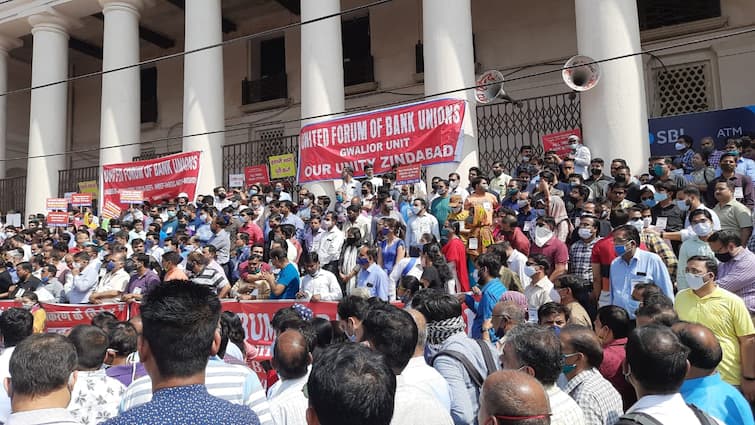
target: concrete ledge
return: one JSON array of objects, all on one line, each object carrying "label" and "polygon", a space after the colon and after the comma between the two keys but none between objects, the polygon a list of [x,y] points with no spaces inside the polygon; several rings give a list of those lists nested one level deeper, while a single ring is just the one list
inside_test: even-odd
[{"label": "concrete ledge", "polygon": [[357,84],[353,85],[344,87],[344,92],[346,96],[354,95],[378,90],[378,82],[368,82],[366,83]]},{"label": "concrete ledge", "polygon": [[719,17],[711,18],[675,25],[648,30],[642,31],[640,35],[642,43],[661,40],[681,36],[707,31],[719,29],[725,27],[728,22],[728,17]]},{"label": "concrete ledge", "polygon": [[241,105],[240,110],[245,113],[252,113],[267,110],[275,109],[284,107],[288,106],[291,102],[289,98],[281,98],[267,101],[257,102],[250,104],[245,105]]}]

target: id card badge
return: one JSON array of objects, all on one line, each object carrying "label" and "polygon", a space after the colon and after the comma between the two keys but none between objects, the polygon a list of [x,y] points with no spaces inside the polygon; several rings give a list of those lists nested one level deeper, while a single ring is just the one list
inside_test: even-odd
[{"label": "id card badge", "polygon": [[477,250],[478,248],[478,242],[477,238],[469,238],[468,243],[468,248],[471,250]]},{"label": "id card badge", "polygon": [[665,230],[667,226],[668,217],[657,217],[656,222],[656,228],[657,228],[661,230]]},{"label": "id card badge", "polygon": [[737,199],[743,199],[744,197],[743,188],[741,187],[735,187],[734,194],[734,198]]}]

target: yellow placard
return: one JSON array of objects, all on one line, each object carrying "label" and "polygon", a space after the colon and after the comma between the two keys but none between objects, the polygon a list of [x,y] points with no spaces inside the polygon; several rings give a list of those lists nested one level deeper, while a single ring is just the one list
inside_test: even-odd
[{"label": "yellow placard", "polygon": [[90,181],[83,181],[78,183],[79,189],[79,193],[91,193],[95,199],[98,197],[98,183],[95,179]]},{"label": "yellow placard", "polygon": [[270,156],[269,159],[271,178],[273,180],[289,177],[294,177],[296,174],[296,165],[293,153],[280,155]]}]

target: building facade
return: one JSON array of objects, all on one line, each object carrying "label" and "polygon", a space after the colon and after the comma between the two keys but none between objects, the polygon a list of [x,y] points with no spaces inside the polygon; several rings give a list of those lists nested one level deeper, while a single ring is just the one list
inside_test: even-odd
[{"label": "building facade", "polygon": [[[0,4],[0,88],[0,160],[1,209],[23,209],[26,213],[43,212],[45,199],[74,190],[76,181],[96,179],[98,166],[184,150],[202,150],[202,171],[198,193],[206,193],[245,166],[264,161],[267,155],[296,151],[296,137],[302,125],[350,111],[408,102],[440,93],[470,101],[462,163],[429,167],[429,176],[496,160],[513,161],[519,145],[537,143],[541,135],[580,126],[594,156],[627,158],[633,170],[644,169],[648,153],[647,118],[755,104],[755,87],[750,81],[755,62],[755,4],[750,0],[542,0],[537,2],[488,0],[396,0],[379,2],[344,0],[15,0]],[[558,71],[568,58],[578,53],[602,60],[621,56],[625,58],[601,63],[602,77],[598,86],[577,96],[570,94]],[[475,107],[472,90],[454,91],[474,84],[475,76],[488,69],[498,69],[508,78],[504,89],[521,104],[498,103]],[[318,184],[313,190],[329,193],[333,185]],[[644,50],[653,54],[629,55]]]}]

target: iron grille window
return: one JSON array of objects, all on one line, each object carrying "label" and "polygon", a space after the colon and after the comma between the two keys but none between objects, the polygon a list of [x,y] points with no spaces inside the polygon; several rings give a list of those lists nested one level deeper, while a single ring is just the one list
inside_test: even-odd
[{"label": "iron grille window", "polygon": [[648,30],[668,26],[681,24],[689,22],[721,16],[721,9],[720,0],[637,0],[640,30]]},{"label": "iron grille window", "polygon": [[374,82],[374,69],[373,58],[371,54],[370,28],[369,15],[342,21],[342,39],[344,70],[344,85],[348,86],[370,82]]},{"label": "iron grille window", "polygon": [[710,79],[708,62],[657,69],[654,73],[655,85],[655,104],[653,116],[669,116],[710,110],[711,96],[709,92],[709,83]]}]

